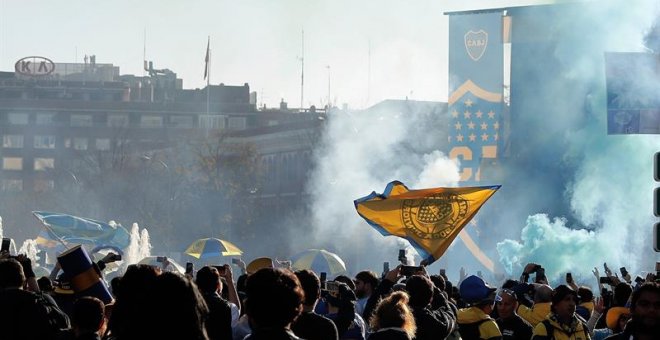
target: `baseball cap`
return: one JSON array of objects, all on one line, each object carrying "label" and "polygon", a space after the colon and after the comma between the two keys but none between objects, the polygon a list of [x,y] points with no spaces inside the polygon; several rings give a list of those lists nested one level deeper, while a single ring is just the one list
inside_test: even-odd
[{"label": "baseball cap", "polygon": [[[470,303],[475,303],[483,301],[489,299],[497,289],[486,284],[479,276],[471,275],[464,280],[460,285],[459,291],[462,298],[465,302]],[[493,299],[497,301],[497,300],[501,299],[500,297],[495,295]]]}]

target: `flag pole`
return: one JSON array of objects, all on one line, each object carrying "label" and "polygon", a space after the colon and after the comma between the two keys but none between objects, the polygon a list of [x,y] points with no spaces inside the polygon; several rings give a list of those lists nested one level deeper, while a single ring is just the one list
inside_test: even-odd
[{"label": "flag pole", "polygon": [[58,241],[64,246],[64,248],[68,250],[69,248],[67,245],[60,236],[55,233],[51,226],[33,212],[33,216],[39,220],[42,224],[56,239]]},{"label": "flag pole", "polygon": [[210,53],[211,55],[210,48],[210,36],[208,37],[207,48],[207,58],[206,62],[207,72],[206,76],[207,84],[207,105],[206,109],[207,117],[210,113],[210,79],[211,69],[210,71],[211,58]]}]

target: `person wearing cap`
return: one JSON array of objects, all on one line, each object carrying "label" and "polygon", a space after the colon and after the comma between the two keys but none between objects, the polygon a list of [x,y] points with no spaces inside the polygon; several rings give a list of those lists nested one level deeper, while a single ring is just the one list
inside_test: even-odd
[{"label": "person wearing cap", "polygon": [[458,321],[460,335],[464,339],[503,339],[502,334],[495,320],[488,315],[493,311],[494,305],[500,298],[496,293],[497,289],[488,285],[479,276],[471,275],[461,282],[459,290],[462,298],[469,306],[458,310]]},{"label": "person wearing cap", "polygon": [[518,303],[516,295],[514,292],[508,289],[502,289],[499,294],[500,299],[496,303],[497,311],[499,316],[496,321],[504,340],[528,340],[531,338],[533,329],[531,325],[517,314]]},{"label": "person wearing cap", "polygon": [[[635,340],[658,339],[660,332],[660,285],[656,283],[650,282],[642,285],[632,293],[630,304],[631,319],[627,323],[623,332],[611,336],[606,339],[610,340],[626,340],[630,339]],[[608,318],[612,320],[616,317]]]},{"label": "person wearing cap", "polygon": [[562,284],[555,288],[552,297],[551,312],[546,319],[539,323],[534,329],[532,340],[544,340],[548,339],[565,340],[590,340],[590,336],[589,331],[584,320],[576,314],[576,306],[579,300],[577,292],[568,286]]}]

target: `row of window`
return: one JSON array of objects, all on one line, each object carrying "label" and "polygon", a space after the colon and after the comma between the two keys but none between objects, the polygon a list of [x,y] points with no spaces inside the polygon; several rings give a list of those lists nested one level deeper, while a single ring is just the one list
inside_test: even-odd
[{"label": "row of window", "polygon": [[[36,149],[55,149],[55,136],[49,135],[35,135],[33,141],[33,147]],[[24,148],[24,135],[3,135],[2,144],[2,148]],[[89,140],[90,139],[82,137],[76,137],[72,138],[66,138],[64,141],[64,148],[72,148],[76,150],[88,150]],[[95,140],[96,151],[97,150],[105,151],[110,150],[110,139],[106,138],[99,138]]]},{"label": "row of window", "polygon": [[[0,182],[0,190],[5,191],[23,191],[23,180],[17,179],[3,179]],[[40,192],[41,191],[48,191],[53,190],[55,185],[53,180],[43,179],[35,179],[33,183],[34,183],[34,191]]]},{"label": "row of window", "polygon": [[[23,158],[19,157],[2,157],[2,170],[23,170]],[[55,162],[53,158],[34,158],[33,167],[35,171],[42,171],[54,168]]]},{"label": "row of window", "polygon": [[[226,126],[225,121],[227,117],[223,115],[201,115],[199,118],[199,127],[211,129],[224,129]],[[140,118],[139,126],[143,128],[162,128],[164,125],[164,117],[157,115],[142,115]],[[178,115],[173,115],[169,117],[169,125],[178,128],[194,128],[194,121],[192,116]],[[70,126],[75,127],[93,127],[93,120],[92,115],[76,114],[70,114]],[[125,114],[109,114],[107,117],[107,127],[129,127],[129,115]],[[9,125],[28,125],[29,121],[29,113],[9,113],[7,116]],[[246,129],[246,121],[245,117],[228,117],[228,127],[231,129]],[[53,125],[53,117],[56,115],[52,113],[37,113],[35,121],[37,125]]]}]

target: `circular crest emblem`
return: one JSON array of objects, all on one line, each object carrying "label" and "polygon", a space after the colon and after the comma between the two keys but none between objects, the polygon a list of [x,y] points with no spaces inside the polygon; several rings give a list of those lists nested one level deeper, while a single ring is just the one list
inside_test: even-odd
[{"label": "circular crest emblem", "polygon": [[468,210],[468,202],[455,194],[446,193],[442,193],[420,200],[404,200],[402,206],[402,218],[405,228],[413,233],[417,236],[423,239],[443,239],[448,237],[455,229],[460,221],[465,218]]}]

